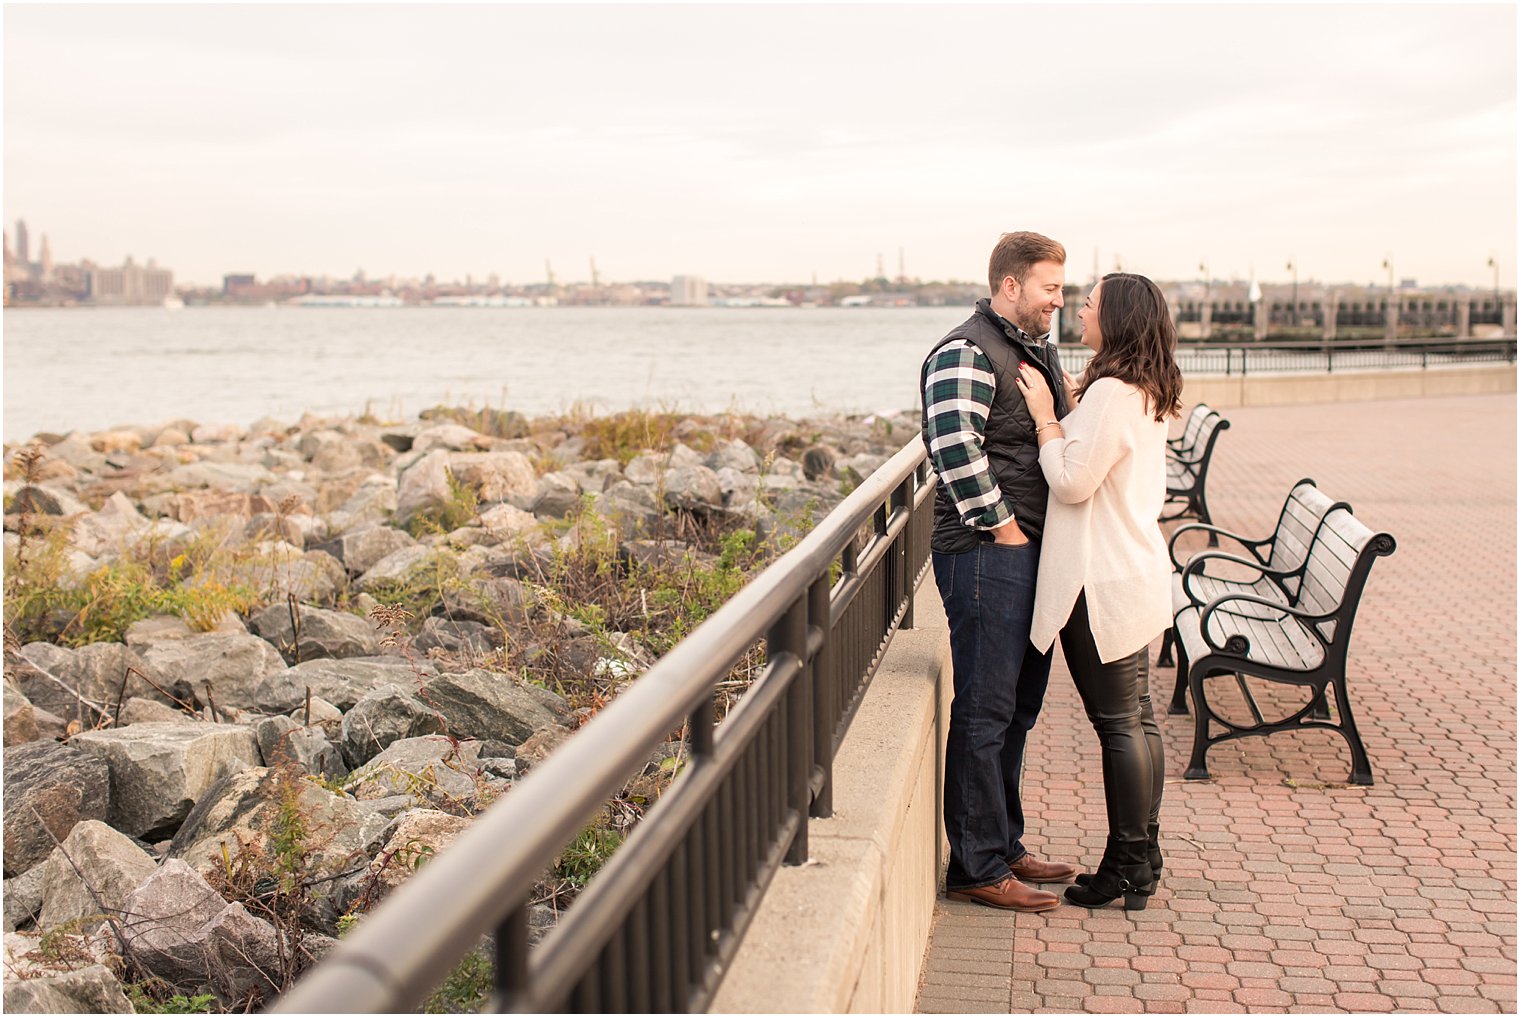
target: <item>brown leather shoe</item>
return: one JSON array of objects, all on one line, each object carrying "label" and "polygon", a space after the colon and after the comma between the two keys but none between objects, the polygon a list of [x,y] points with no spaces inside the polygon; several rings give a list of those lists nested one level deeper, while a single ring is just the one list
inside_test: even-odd
[{"label": "brown leather shoe", "polygon": [[1076,877],[1078,871],[1076,865],[1041,860],[1027,853],[1015,862],[1008,863],[1010,870],[1014,876],[1023,881],[1034,883],[1069,882]]},{"label": "brown leather shoe", "polygon": [[1053,894],[1030,887],[1011,876],[996,884],[967,890],[947,891],[947,897],[952,900],[969,902],[991,907],[1022,912],[1041,912],[1059,907],[1060,899]]}]

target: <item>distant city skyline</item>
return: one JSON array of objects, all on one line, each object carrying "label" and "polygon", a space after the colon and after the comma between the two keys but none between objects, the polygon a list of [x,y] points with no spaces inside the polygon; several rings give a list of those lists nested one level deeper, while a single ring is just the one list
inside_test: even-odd
[{"label": "distant city skyline", "polygon": [[875,277],[974,281],[1001,230],[1035,228],[1067,244],[1070,282],[1122,266],[1163,279],[1289,279],[1362,284],[1404,280],[1483,287],[1516,285],[1515,7],[1502,5],[905,6],[31,6],[5,8],[5,220],[26,219],[59,263],[158,259],[181,284],[217,286],[227,274],[503,279],[517,286],[557,278],[636,280],[699,276],[716,283],[802,284]]}]

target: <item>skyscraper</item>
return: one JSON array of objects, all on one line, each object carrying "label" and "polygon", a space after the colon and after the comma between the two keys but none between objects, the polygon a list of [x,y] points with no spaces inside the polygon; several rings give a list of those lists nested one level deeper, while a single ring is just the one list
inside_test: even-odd
[{"label": "skyscraper", "polygon": [[24,263],[30,263],[29,234],[24,220],[18,219],[16,226],[16,237],[17,241],[16,254],[20,261]]}]

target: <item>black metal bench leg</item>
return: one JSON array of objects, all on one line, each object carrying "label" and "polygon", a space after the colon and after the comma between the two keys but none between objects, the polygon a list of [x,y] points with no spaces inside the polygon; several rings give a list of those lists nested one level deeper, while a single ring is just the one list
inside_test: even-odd
[{"label": "black metal bench leg", "polygon": [[1371,786],[1373,782],[1369,759],[1352,716],[1344,676],[1333,682],[1340,718],[1339,729],[1347,739],[1352,758],[1349,783],[1356,785]]},{"label": "black metal bench leg", "polygon": [[1171,627],[1164,632],[1157,660],[1157,667],[1167,667],[1174,666],[1175,662],[1173,658],[1172,650],[1174,639],[1174,631]]},{"label": "black metal bench leg", "polygon": [[1187,700],[1188,664],[1186,652],[1178,639],[1175,643],[1175,652],[1177,663],[1177,670],[1172,699],[1168,707],[1168,713],[1172,715],[1185,716],[1188,712]]},{"label": "black metal bench leg", "polygon": [[1314,691],[1310,715],[1317,720],[1329,720],[1330,714],[1325,689],[1322,688]]},{"label": "black metal bench leg", "polygon": [[1209,746],[1208,730],[1209,726],[1209,712],[1204,696],[1202,670],[1189,669],[1188,680],[1193,694],[1195,721],[1195,732],[1190,763],[1184,774],[1184,780],[1208,779],[1209,775],[1206,765],[1206,753]]}]

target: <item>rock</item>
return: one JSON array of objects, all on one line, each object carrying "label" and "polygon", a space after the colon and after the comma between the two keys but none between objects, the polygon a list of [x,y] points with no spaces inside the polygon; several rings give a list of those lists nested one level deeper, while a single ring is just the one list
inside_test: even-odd
[{"label": "rock", "polygon": [[127,700],[123,707],[117,727],[133,724],[146,723],[183,723],[192,718],[183,711],[156,701],[133,697]]},{"label": "rock", "polygon": [[478,622],[493,628],[516,627],[526,623],[530,608],[521,581],[511,578],[486,577],[477,579],[458,588],[450,587],[443,592],[443,615],[453,620]]},{"label": "rock", "polygon": [[293,765],[303,773],[323,777],[338,777],[347,772],[342,753],[328,738],[322,726],[317,723],[307,726],[288,716],[281,715],[261,719],[253,723],[253,727],[262,757],[267,766]]},{"label": "rock", "polygon": [[255,768],[230,776],[205,794],[174,839],[165,868],[178,859],[202,874],[222,868],[224,848],[235,864],[241,851],[254,852],[273,860],[277,850],[274,840],[284,828],[281,812],[293,806],[302,818],[303,877],[313,880],[314,908],[311,915],[327,933],[334,932],[339,907],[330,891],[333,877],[363,869],[391,826],[389,819],[348,796],[333,793],[306,779],[290,779],[276,768]]},{"label": "rock", "polygon": [[358,525],[367,525],[385,520],[397,511],[398,493],[396,479],[381,475],[372,475],[364,480],[339,506],[333,514],[334,520],[341,518],[347,525],[333,527],[333,532],[343,532]]},{"label": "rock", "polygon": [[343,712],[331,703],[317,696],[313,696],[310,701],[310,711],[308,715],[305,703],[290,712],[289,716],[303,725],[310,724],[320,725],[328,741],[335,741],[340,737]]},{"label": "rock", "polygon": [[142,652],[146,672],[162,687],[187,690],[199,705],[207,705],[212,699],[217,707],[251,708],[255,705],[255,690],[264,678],[285,668],[287,663],[270,643],[250,633],[204,633],[145,644]]},{"label": "rock", "polygon": [[247,435],[247,431],[239,425],[233,424],[208,425],[195,426],[191,432],[191,439],[198,444],[217,444],[237,442]]},{"label": "rock", "polygon": [[234,1000],[250,993],[273,994],[279,981],[280,945],[273,926],[248,914],[241,904],[228,904],[189,864],[171,857],[131,895],[127,905],[135,920],[126,930],[127,945],[137,963],[172,984],[209,985],[225,1000]]},{"label": "rock", "polygon": [[719,474],[726,468],[745,474],[757,474],[761,464],[761,458],[750,446],[739,440],[735,439],[718,446],[707,458],[705,464]]},{"label": "rock", "polygon": [[652,525],[660,516],[660,509],[652,493],[648,488],[626,481],[618,481],[593,500],[593,510],[598,514],[615,522],[626,531],[639,531]]},{"label": "rock", "polygon": [[[179,467],[164,475],[159,482],[161,490],[176,491],[186,491],[198,488],[210,488],[217,492],[233,492],[250,493],[276,480],[276,476],[264,467],[254,464],[203,461]],[[273,506],[265,506],[261,511],[269,511]]]},{"label": "rock", "polygon": [[451,423],[430,426],[413,435],[410,451],[419,452],[428,452],[434,450],[472,451],[489,447],[493,440],[465,426]]},{"label": "rock", "polygon": [[453,814],[470,813],[483,806],[507,788],[506,782],[487,774],[479,763],[479,741],[458,742],[440,734],[398,740],[352,775],[350,786],[356,798],[373,800],[403,794],[410,795],[415,806],[440,809]]},{"label": "rock", "polygon": [[19,488],[12,496],[11,511],[18,513],[31,513],[55,516],[71,516],[89,512],[89,508],[77,498],[62,489],[40,485],[27,485]]},{"label": "rock", "polygon": [[287,663],[326,658],[369,657],[382,653],[381,639],[372,623],[354,614],[325,610],[309,605],[299,606],[300,638],[296,640],[289,604],[277,602],[249,619],[251,631],[274,646]]},{"label": "rock", "polygon": [[735,510],[754,504],[758,489],[758,485],[756,476],[738,471],[730,467],[725,467],[716,471],[716,475],[725,506]]},{"label": "rock", "polygon": [[255,708],[270,713],[285,713],[304,706],[307,690],[344,711],[350,710],[363,695],[388,684],[399,684],[409,688],[415,687],[418,681],[436,674],[438,669],[425,661],[410,662],[399,658],[386,658],[307,661],[266,678],[255,692]]},{"label": "rock", "polygon": [[505,636],[499,628],[478,622],[462,620],[452,620],[434,616],[425,620],[413,646],[417,652],[425,654],[436,646],[452,656],[485,656],[505,645]]},{"label": "rock", "polygon": [[75,547],[87,554],[97,558],[109,553],[118,555],[135,541],[149,525],[149,520],[143,516],[122,492],[116,491],[106,502],[99,512],[86,514],[76,519],[70,536]]},{"label": "rock", "polygon": [[203,793],[225,775],[259,765],[259,751],[252,729],[242,726],[195,723],[145,723],[119,729],[83,732],[71,740],[78,750],[103,758],[110,768],[111,803],[108,821],[122,832],[152,840],[174,832]]},{"label": "rock", "polygon": [[10,933],[21,927],[29,927],[34,924],[42,905],[44,863],[32,867],[18,877],[5,879],[3,890],[0,895],[4,913],[4,932]]},{"label": "rock", "polygon": [[354,582],[354,588],[361,592],[373,592],[389,584],[406,582],[409,576],[414,572],[434,564],[438,556],[448,553],[423,545],[414,545],[401,548],[386,556],[376,563]]},{"label": "rock", "polygon": [[447,466],[457,482],[472,489],[481,503],[508,502],[526,510],[532,503],[539,487],[537,475],[528,457],[516,450],[484,453],[457,453],[450,456]]},{"label": "rock", "polygon": [[413,685],[390,684],[369,692],[344,715],[341,729],[342,749],[351,766],[358,767],[398,740],[440,732],[446,728],[437,710],[419,698]]},{"label": "rock", "polygon": [[716,473],[705,466],[698,465],[673,468],[665,472],[663,479],[664,497],[666,504],[672,507],[691,510],[708,511],[723,505],[723,492]]},{"label": "rock", "polygon": [[106,762],[76,747],[41,740],[4,750],[4,813],[3,862],[5,876],[16,876],[44,861],[80,821],[107,819],[111,800],[110,774]]},{"label": "rock", "polygon": [[462,673],[441,675],[425,684],[421,697],[444,717],[447,731],[458,737],[491,738],[513,745],[520,744],[538,730],[549,725],[567,723],[571,716],[570,708],[563,698],[545,689],[521,683],[514,677],[481,669],[473,669]]},{"label": "rock", "polygon": [[536,732],[517,747],[515,759],[519,772],[524,772],[532,766],[544,760],[552,751],[560,746],[574,732],[567,727],[551,725]]},{"label": "rock", "polygon": [[345,533],[331,542],[332,552],[350,573],[357,575],[367,572],[388,555],[405,548],[416,546],[417,542],[406,532],[379,525],[371,525]]},{"label": "rock", "polygon": [[[509,504],[500,504],[480,513],[480,523],[497,543],[524,533],[536,531],[540,525],[534,514]],[[574,498],[578,504],[578,493]],[[539,510],[535,502],[535,512]]]},{"label": "rock", "polygon": [[8,747],[34,741],[40,738],[35,711],[31,703],[19,689],[8,681],[4,683],[3,696],[3,745]]},{"label": "rock", "polygon": [[623,478],[622,470],[615,458],[589,461],[579,461],[568,464],[558,473],[545,476],[565,476],[575,481],[581,493],[598,494]]},{"label": "rock", "polygon": [[11,1013],[32,1013],[43,1014],[130,1013],[134,1012],[119,982],[106,965],[97,963],[74,969],[45,973],[22,979],[7,979],[4,983],[4,1011]]},{"label": "rock", "polygon": [[468,819],[432,809],[410,809],[398,819],[389,838],[371,862],[367,870],[351,884],[344,906],[351,909],[354,903],[360,903],[365,911],[371,908],[439,854],[471,824]]},{"label": "rock", "polygon": [[49,644],[33,643],[22,647],[21,654],[35,668],[18,670],[15,675],[16,683],[34,706],[90,726],[98,715],[112,713],[117,699],[132,695],[169,701],[168,697],[154,688],[142,675],[151,674],[143,658],[122,643],[93,643],[72,651]]},{"label": "rock", "polygon": [[[576,510],[581,504],[582,484],[567,471],[549,473],[540,478],[531,506],[533,515],[561,518]],[[603,488],[597,487],[598,492]]]},{"label": "rock", "polygon": [[152,443],[153,448],[169,448],[190,444],[190,436],[184,431],[176,427],[170,426],[161,430]]},{"label": "rock", "polygon": [[444,448],[434,448],[407,468],[399,476],[396,498],[396,517],[402,521],[408,521],[418,515],[429,512],[435,512],[451,503],[455,499],[449,480],[450,476],[449,465],[451,453]]},{"label": "rock", "polygon": [[42,865],[42,901],[37,927],[45,932],[65,923],[78,922],[74,927],[83,930],[93,929],[104,923],[107,916],[130,921],[123,909],[130,894],[155,871],[158,862],[130,838],[97,820],[87,820],[77,824],[59,848],[55,848]]},{"label": "rock", "polygon": [[804,451],[802,459],[802,468],[804,476],[808,481],[816,481],[831,476],[836,455],[834,451],[824,446],[813,446]]}]

